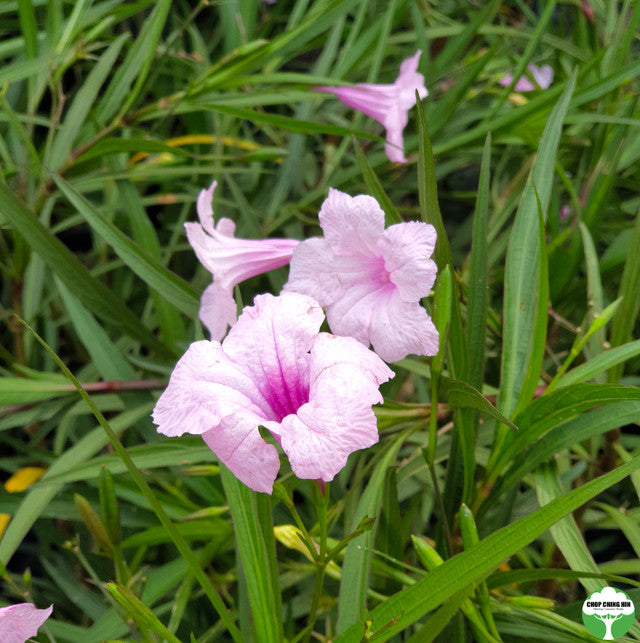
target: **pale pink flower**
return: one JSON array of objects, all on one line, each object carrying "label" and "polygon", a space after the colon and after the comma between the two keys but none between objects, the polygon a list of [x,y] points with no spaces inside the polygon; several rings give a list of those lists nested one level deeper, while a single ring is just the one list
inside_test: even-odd
[{"label": "pale pink flower", "polygon": [[335,334],[354,337],[366,346],[371,344],[378,355],[388,362],[396,361],[409,354],[436,355],[438,350],[438,334],[427,312],[420,304],[421,298],[429,294],[435,279],[437,267],[429,258],[435,248],[436,234],[433,226],[420,222],[404,222],[384,228],[384,214],[374,197],[363,195],[353,197],[331,188],[318,215],[325,238],[312,238],[301,243],[294,251],[290,267],[290,277],[283,290],[303,293],[315,298],[325,309],[331,331]]},{"label": "pale pink flower", "polygon": [[346,105],[364,113],[385,126],[387,143],[385,150],[390,162],[406,163],[403,148],[403,130],[408,122],[408,112],[416,103],[416,89],[421,100],[428,96],[424,76],[416,71],[422,51],[418,50],[415,55],[405,60],[401,63],[399,76],[393,84],[372,84],[360,83],[355,87],[318,87],[318,91],[333,93]]},{"label": "pale pink flower", "polygon": [[53,605],[45,609],[37,609],[32,603],[22,603],[2,608],[0,608],[0,640],[3,643],[25,643],[28,639],[37,635],[38,630],[52,613]]},{"label": "pale pink flower", "polygon": [[287,239],[268,239],[256,240],[235,238],[235,224],[231,219],[221,218],[215,227],[212,208],[212,197],[218,182],[214,181],[209,188],[200,192],[197,202],[197,210],[200,223],[185,223],[187,237],[201,263],[213,275],[213,283],[206,288],[202,296],[199,317],[209,330],[213,339],[220,340],[224,335],[227,328],[235,323],[237,317],[236,306],[233,296],[233,288],[242,281],[288,264],[294,249],[300,241]]},{"label": "pale pink flower", "polygon": [[[552,83],[554,76],[554,72],[552,67],[547,65],[540,67],[530,63],[527,67],[538,86],[542,89],[547,89]],[[514,87],[514,91],[519,92],[526,92],[538,89],[527,77],[523,75],[518,80]],[[512,82],[513,78],[512,74],[507,74],[500,82],[500,86],[507,87]]]},{"label": "pale pink flower", "polygon": [[199,433],[217,456],[244,484],[257,491],[270,493],[280,465],[277,448],[262,438],[258,427],[265,427],[288,456],[293,472],[300,478],[330,480],[343,468],[350,452],[370,446],[378,441],[376,419],[371,406],[383,401],[378,386],[394,375],[377,355],[353,339],[319,332],[324,316],[318,303],[308,296],[295,293],[285,293],[277,297],[268,294],[256,296],[253,307],[246,307],[222,343],[215,341],[200,341],[193,343],[175,367],[168,386],[156,404],[152,417],[160,433],[170,436]]}]

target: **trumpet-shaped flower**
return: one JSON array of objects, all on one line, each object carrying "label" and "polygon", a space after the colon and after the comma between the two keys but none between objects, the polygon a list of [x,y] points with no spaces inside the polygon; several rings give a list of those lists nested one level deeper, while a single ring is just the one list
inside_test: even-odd
[{"label": "trumpet-shaped flower", "polygon": [[175,367],[168,386],[156,404],[152,415],[159,432],[169,436],[200,434],[217,456],[241,481],[254,490],[270,493],[280,465],[277,448],[263,439],[258,428],[265,427],[288,456],[293,472],[300,478],[331,480],[343,468],[350,452],[373,445],[378,439],[376,419],[371,406],[382,401],[378,386],[392,377],[393,373],[377,355],[353,339],[318,332],[324,316],[318,303],[310,297],[296,293],[285,293],[277,297],[268,294],[256,296],[253,307],[246,307],[222,343],[215,341],[200,341],[193,343]]},{"label": "trumpet-shaped flower", "polygon": [[409,354],[434,355],[438,352],[438,333],[425,309],[420,304],[420,299],[429,293],[435,279],[437,267],[429,258],[435,248],[436,234],[433,226],[419,222],[403,222],[384,229],[384,214],[374,197],[363,195],[353,197],[331,188],[319,214],[320,224],[324,232],[324,238],[312,238],[301,243],[294,251],[290,267],[290,276],[284,290],[306,294],[314,298],[325,308],[329,325],[333,333],[353,337],[367,346],[371,344],[378,355],[388,362],[396,361]]},{"label": "trumpet-shaped flower", "polygon": [[[540,67],[530,63],[527,67],[538,86],[542,89],[547,89],[552,83],[554,76],[554,72],[552,67],[548,65]],[[532,91],[538,88],[525,76],[521,76],[518,80],[514,87],[514,91],[519,92],[527,92]],[[507,74],[500,82],[500,86],[507,87],[512,82],[513,78],[512,74]]]},{"label": "trumpet-shaped flower", "polygon": [[384,149],[391,162],[406,163],[403,148],[403,130],[408,122],[408,112],[416,103],[416,89],[421,99],[428,96],[424,76],[416,71],[422,51],[418,50],[415,55],[405,60],[401,63],[399,76],[393,84],[374,84],[360,83],[353,87],[319,87],[318,91],[333,93],[346,105],[364,113],[385,126],[387,143]]},{"label": "trumpet-shaped flower", "polygon": [[0,608],[0,640],[4,643],[25,643],[28,639],[37,635],[38,630],[52,613],[53,605],[45,609],[37,609],[33,604],[27,603],[23,603]]},{"label": "trumpet-shaped flower", "polygon": [[236,305],[232,295],[234,286],[249,278],[288,264],[294,249],[300,241],[285,239],[265,239],[261,240],[239,239],[234,236],[235,224],[230,219],[221,218],[215,227],[212,208],[212,197],[217,184],[215,180],[209,188],[201,191],[197,201],[197,210],[200,223],[185,223],[187,237],[201,263],[212,273],[213,281],[205,290],[202,297],[199,317],[209,330],[213,339],[220,340],[224,335],[227,328],[236,322]]}]

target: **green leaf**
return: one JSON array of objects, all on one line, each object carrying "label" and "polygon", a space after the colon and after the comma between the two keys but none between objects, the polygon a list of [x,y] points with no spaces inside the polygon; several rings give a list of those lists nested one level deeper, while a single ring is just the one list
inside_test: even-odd
[{"label": "green leaf", "polygon": [[[541,140],[536,159],[532,168],[522,196],[511,234],[505,272],[504,317],[504,337],[500,389],[497,406],[508,417],[512,417],[526,377],[529,361],[533,348],[532,343],[537,315],[536,303],[540,286],[536,285],[540,259],[539,238],[538,197],[544,216],[548,208],[553,180],[555,160],[563,122],[575,84],[575,73],[549,118]],[[494,448],[501,447],[501,440],[497,440]]]},{"label": "green leaf", "polygon": [[121,299],[88,272],[79,259],[43,226],[34,214],[19,201],[5,184],[0,184],[0,211],[10,223],[24,238],[34,251],[42,258],[49,268],[90,311],[122,332],[163,355],[172,356],[171,352],[161,343],[152,334],[124,304]]},{"label": "green leaf", "polygon": [[110,244],[118,255],[140,278],[179,310],[189,317],[196,318],[199,306],[199,298],[197,293],[189,284],[157,262],[139,246],[123,233],[69,183],[59,176],[54,176],[55,182],[71,203],[104,240]]},{"label": "green leaf", "polygon": [[[538,537],[548,528],[562,518],[640,468],[640,457],[634,460],[558,498],[529,515],[495,532],[470,549],[448,560],[414,585],[390,597],[370,613],[370,630],[378,642],[387,640],[410,625],[457,593],[483,577],[502,562]],[[357,623],[335,639],[335,643],[359,643],[365,631],[365,623]]]},{"label": "green leaf", "polygon": [[[279,616],[282,611],[280,590],[278,585],[277,564],[275,554],[275,539],[273,530],[271,496],[253,491],[237,479],[226,467],[220,464],[220,472],[235,530],[238,549],[244,570],[254,624],[254,633],[256,641],[279,643],[283,640],[282,620]],[[244,632],[245,641],[249,633]]]},{"label": "green leaf", "polygon": [[635,357],[640,354],[640,339],[639,339],[606,351],[566,373],[562,377],[558,382],[557,388],[564,387],[586,381],[606,370]]},{"label": "green leaf", "polygon": [[[584,570],[596,573],[600,572],[585,542],[582,534],[573,516],[569,515],[564,517],[550,528],[551,535],[558,548],[562,553],[570,568],[574,570]],[[535,474],[536,494],[542,507],[563,494],[558,474],[553,464],[545,464]],[[588,595],[601,589],[602,585],[600,581],[592,578],[578,578]]]},{"label": "green leaf", "polygon": [[542,396],[530,404],[526,410],[514,419],[520,429],[513,439],[504,449],[491,472],[490,481],[514,458],[524,450],[528,445],[533,444],[548,430],[597,407],[627,400],[640,400],[640,388],[628,386],[588,384],[574,384]]},{"label": "green leaf", "polygon": [[402,218],[389,198],[366,158],[356,138],[352,135],[352,141],[356,154],[356,159],[365,182],[368,192],[377,200],[385,214],[385,225],[387,226],[402,222]]},{"label": "green leaf", "polygon": [[[374,530],[370,529],[351,541],[345,551],[338,603],[338,615],[337,632],[341,633],[364,617],[366,605],[366,599],[374,536]],[[349,531],[353,533],[364,519],[377,517],[381,505],[387,469],[392,465],[399,450],[407,436],[406,430],[386,449],[382,458],[375,468],[349,525]]]},{"label": "green leaf", "polygon": [[450,405],[455,407],[472,408],[495,419],[505,425],[517,430],[517,426],[509,420],[501,413],[478,391],[470,385],[463,381],[442,377],[440,381],[442,388],[446,394]]},{"label": "green leaf", "polygon": [[487,270],[487,254],[488,250],[487,227],[490,180],[491,150],[491,134],[487,134],[482,158],[475,212],[473,222],[472,244],[470,261],[467,315],[467,325],[469,338],[471,370],[470,377],[470,383],[476,389],[481,389],[483,380],[486,333],[486,326],[489,302],[489,288]]},{"label": "green leaf", "polygon": [[72,146],[106,78],[112,69],[128,34],[123,34],[114,40],[91,71],[84,83],[77,92],[61,126],[56,133],[49,157],[49,165],[52,170],[57,170],[65,164],[71,152]]},{"label": "green leaf", "polygon": [[12,405],[27,404],[49,399],[63,395],[68,395],[73,389],[66,383],[60,383],[58,379],[53,377],[51,382],[44,380],[32,380],[20,377],[4,377],[0,379],[0,407]]},{"label": "green leaf", "polygon": [[[618,295],[623,298],[622,303],[612,323],[611,332],[611,344],[617,346],[632,338],[633,331],[640,309],[640,252],[631,251],[627,256],[619,289]],[[631,245],[632,249],[640,248],[640,208],[636,216]],[[623,372],[622,364],[610,369],[608,376],[608,382],[615,382],[620,378]]]},{"label": "green leaf", "polygon": [[556,426],[526,449],[520,451],[519,455],[515,458],[512,465],[505,475],[493,489],[491,498],[495,498],[522,479],[522,477],[549,459],[562,450],[591,437],[635,421],[640,417],[640,401],[624,401],[611,404],[594,410]]},{"label": "green leaf", "polygon": [[108,88],[97,107],[95,115],[97,122],[103,125],[118,112],[121,117],[128,109],[137,97],[147,76],[152,64],[158,42],[171,5],[171,0],[157,0],[154,4],[154,8],[151,14],[145,19],[140,33],[136,38],[125,59],[118,67],[110,83]]}]

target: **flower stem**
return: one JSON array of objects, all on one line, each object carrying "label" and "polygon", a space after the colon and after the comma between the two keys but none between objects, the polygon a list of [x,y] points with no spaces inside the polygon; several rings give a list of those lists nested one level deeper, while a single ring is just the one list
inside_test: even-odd
[{"label": "flower stem", "polygon": [[312,482],[312,495],[316,508],[318,518],[319,540],[319,548],[318,557],[316,561],[314,589],[304,641],[306,643],[310,640],[322,594],[324,577],[328,561],[327,552],[327,510],[329,499],[329,484],[322,483],[322,488],[318,481]]}]

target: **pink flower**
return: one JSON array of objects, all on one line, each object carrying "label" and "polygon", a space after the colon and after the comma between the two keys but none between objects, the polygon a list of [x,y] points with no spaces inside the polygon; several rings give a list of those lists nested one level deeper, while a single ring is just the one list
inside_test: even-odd
[{"label": "pink flower", "polygon": [[4,643],[25,643],[28,639],[37,635],[38,630],[52,613],[53,605],[45,609],[37,609],[33,604],[27,603],[23,603],[1,608],[0,609],[0,640]]},{"label": "pink flower", "polygon": [[321,308],[312,298],[295,293],[285,293],[277,297],[268,294],[256,296],[253,307],[246,307],[224,341],[200,341],[193,343],[175,367],[168,386],[156,404],[152,417],[160,433],[173,437],[185,433],[200,434],[217,456],[244,484],[257,491],[270,493],[280,465],[277,449],[262,438],[257,427],[265,427],[288,456],[293,472],[300,478],[331,480],[344,466],[350,452],[373,445],[378,439],[376,419],[371,406],[382,401],[378,386],[393,376],[393,372],[372,352],[353,339],[318,332],[324,318]]},{"label": "pink flower", "polygon": [[202,296],[199,317],[209,330],[213,339],[220,340],[224,335],[227,328],[235,323],[237,317],[233,289],[236,285],[249,278],[288,264],[294,249],[300,241],[285,239],[266,239],[260,240],[238,239],[234,237],[235,225],[230,219],[221,218],[215,228],[212,207],[212,199],[217,183],[214,181],[208,190],[201,190],[197,202],[197,210],[200,223],[185,223],[187,237],[200,261],[213,275],[213,283],[206,288]]},{"label": "pink flower", "polygon": [[[538,86],[542,89],[547,89],[552,83],[554,76],[554,71],[548,64],[538,68],[535,64],[529,64],[527,67]],[[526,76],[521,76],[514,87],[514,91],[519,92],[526,92],[538,89]],[[506,87],[512,82],[513,76],[508,73],[500,82],[501,86]]]},{"label": "pink flower", "polygon": [[400,67],[400,74],[393,84],[371,84],[361,83],[354,87],[318,87],[318,91],[333,93],[346,105],[364,113],[380,123],[385,127],[387,144],[384,149],[390,161],[401,163],[407,162],[403,151],[403,130],[408,122],[408,111],[416,104],[416,89],[421,99],[425,98],[428,94],[425,84],[424,76],[416,71],[422,51],[418,50],[415,55],[403,61]]},{"label": "pink flower", "polygon": [[370,343],[378,355],[388,362],[396,361],[412,353],[418,355],[435,355],[438,350],[438,333],[420,300],[429,293],[435,279],[437,267],[429,258],[435,248],[436,234],[433,226],[419,222],[403,222],[384,229],[384,214],[374,197],[362,195],[353,197],[331,188],[319,214],[320,224],[324,232],[324,238],[312,238],[301,243],[294,251],[291,262],[289,279],[284,289],[312,296],[325,308],[329,325],[333,333],[353,337],[368,347]]}]

